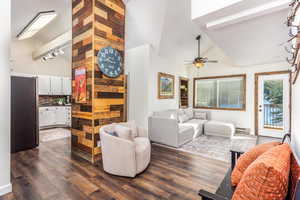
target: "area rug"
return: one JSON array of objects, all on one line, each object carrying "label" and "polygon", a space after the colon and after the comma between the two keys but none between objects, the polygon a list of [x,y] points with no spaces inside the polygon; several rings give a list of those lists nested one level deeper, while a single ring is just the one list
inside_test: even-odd
[{"label": "area rug", "polygon": [[200,137],[190,142],[185,144],[178,149],[184,151],[191,153],[194,153],[202,156],[228,162],[230,161],[230,144],[231,142],[229,138],[220,137],[214,136],[200,136]]},{"label": "area rug", "polygon": [[260,137],[258,141],[256,139],[256,137],[248,135],[235,135],[234,137],[235,139],[231,141],[231,139],[222,137],[214,136],[207,136],[203,135],[198,138],[190,142],[185,144],[179,148],[179,150],[215,159],[227,162],[230,162],[231,158],[230,148],[237,149],[242,149],[247,151],[251,148],[257,145],[257,141],[259,145],[260,144],[273,141],[281,141],[281,139],[268,137]]},{"label": "area rug", "polygon": [[69,129],[59,128],[54,128],[56,129],[52,129],[42,130],[40,132],[40,141],[43,142],[48,142],[52,141],[66,138],[71,137],[71,131]]}]

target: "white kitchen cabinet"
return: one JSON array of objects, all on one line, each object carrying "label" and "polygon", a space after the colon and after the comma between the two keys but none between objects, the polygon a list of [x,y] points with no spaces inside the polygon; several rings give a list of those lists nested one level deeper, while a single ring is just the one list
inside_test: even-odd
[{"label": "white kitchen cabinet", "polygon": [[62,82],[63,84],[62,86],[63,90],[63,94],[66,95],[72,95],[72,82],[71,78],[65,77],[62,78],[63,82]]},{"label": "white kitchen cabinet", "polygon": [[54,95],[63,95],[62,83],[63,81],[62,82],[63,78],[62,77],[58,77],[52,76],[51,78],[50,76],[51,82],[51,94]]},{"label": "white kitchen cabinet", "polygon": [[71,78],[67,77],[49,76],[40,76],[38,77],[39,83],[39,95],[72,95],[72,82]]},{"label": "white kitchen cabinet", "polygon": [[67,112],[66,107],[56,107],[56,125],[66,125],[67,121]]},{"label": "white kitchen cabinet", "polygon": [[70,127],[71,125],[71,107],[63,106],[58,106],[56,107],[40,107],[39,112],[39,124],[40,128],[48,127],[63,126]]},{"label": "white kitchen cabinet", "polygon": [[43,127],[47,125],[47,111],[46,113],[47,109],[45,108],[40,108],[39,111],[39,126],[42,127]]},{"label": "white kitchen cabinet", "polygon": [[56,112],[55,107],[49,107],[48,111],[46,115],[47,115],[47,119],[48,123],[47,126],[51,126],[56,124]]},{"label": "white kitchen cabinet", "polygon": [[56,124],[56,112],[55,107],[43,107],[39,109],[39,126],[42,127],[48,126],[52,126]]},{"label": "white kitchen cabinet", "polygon": [[38,76],[38,83],[39,91],[39,95],[50,95],[51,93],[51,81],[49,76]]}]

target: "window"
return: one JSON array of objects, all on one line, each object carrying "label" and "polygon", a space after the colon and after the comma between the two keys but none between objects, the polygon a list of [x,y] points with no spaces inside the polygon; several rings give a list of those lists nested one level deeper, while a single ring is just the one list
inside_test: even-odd
[{"label": "window", "polygon": [[199,78],[194,78],[194,107],[197,108],[211,109],[230,110],[245,110],[246,79],[246,75],[234,75],[230,76],[211,77]]}]

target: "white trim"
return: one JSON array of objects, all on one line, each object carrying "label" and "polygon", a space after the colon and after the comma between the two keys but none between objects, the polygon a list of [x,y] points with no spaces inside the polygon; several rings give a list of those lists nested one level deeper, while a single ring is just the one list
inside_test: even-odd
[{"label": "white trim", "polygon": [[0,186],[0,196],[7,194],[11,192],[12,192],[12,185],[10,182],[8,185]]}]

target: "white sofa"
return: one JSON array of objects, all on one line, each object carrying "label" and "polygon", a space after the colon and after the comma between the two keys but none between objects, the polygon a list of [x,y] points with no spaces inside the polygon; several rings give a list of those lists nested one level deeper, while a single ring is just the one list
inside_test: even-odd
[{"label": "white sofa", "polygon": [[231,137],[235,134],[235,126],[230,123],[226,123],[218,121],[209,121],[208,118],[207,113],[201,110],[197,109],[178,109],[176,110],[169,110],[158,112],[154,112],[152,116],[148,119],[148,127],[150,139],[153,142],[163,144],[177,148],[186,143],[198,137],[203,134],[212,136]]},{"label": "white sofa", "polygon": [[[130,177],[134,177],[138,174],[142,172],[146,169],[150,162],[151,154],[151,146],[147,131],[139,127],[136,127],[134,122],[125,123],[115,124],[104,126],[100,129],[100,133],[102,153],[102,159],[104,171],[111,174],[121,176]],[[128,128],[132,130],[132,139],[125,139],[120,137],[117,132],[114,132],[117,125],[123,126]]]},{"label": "white sofa", "polygon": [[[149,117],[148,124],[149,135],[152,142],[163,144],[174,147],[179,147],[184,144],[198,137],[203,134],[204,125],[207,121],[206,119],[206,115],[203,115],[202,118],[200,116],[197,120],[195,117],[194,110],[190,109],[188,110],[169,110],[158,112],[153,113],[153,116]],[[186,112],[190,114],[185,120],[181,116],[186,114]]]}]

